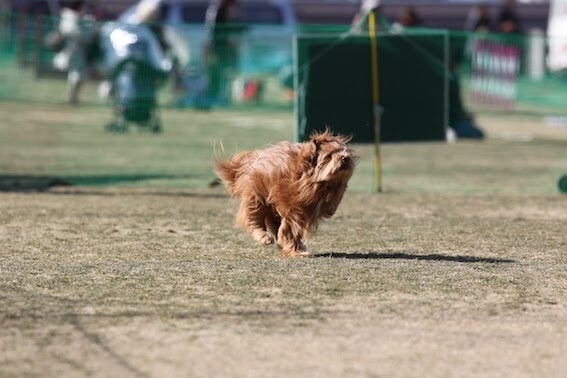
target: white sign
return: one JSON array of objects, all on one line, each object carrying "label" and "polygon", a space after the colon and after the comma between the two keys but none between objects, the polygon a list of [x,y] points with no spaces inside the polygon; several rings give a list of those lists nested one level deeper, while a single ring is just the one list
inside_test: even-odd
[{"label": "white sign", "polygon": [[548,44],[549,48],[548,59],[548,66],[551,71],[555,71],[562,70],[567,68],[567,0],[551,0],[550,5],[548,24]]}]

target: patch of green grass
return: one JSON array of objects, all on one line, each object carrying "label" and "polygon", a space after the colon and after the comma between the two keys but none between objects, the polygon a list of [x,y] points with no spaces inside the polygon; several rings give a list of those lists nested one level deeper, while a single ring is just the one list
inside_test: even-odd
[{"label": "patch of green grass", "polygon": [[[261,109],[222,109],[210,111],[198,111],[187,109],[161,109],[164,132],[158,135],[139,131],[135,125],[124,135],[104,132],[104,126],[111,118],[111,108],[100,106],[69,107],[65,105],[33,105],[18,103],[1,103],[0,109],[3,119],[0,129],[3,137],[0,143],[0,170],[3,175],[19,176],[34,177],[44,181],[46,177],[56,177],[73,185],[86,186],[144,186],[205,188],[213,178],[212,168],[215,156],[227,156],[241,150],[257,148],[282,140],[293,140],[293,116],[289,110]],[[383,184],[385,191],[404,192],[523,194],[551,194],[557,192],[557,181],[566,169],[565,140],[538,135],[538,130],[544,127],[540,122],[532,121],[531,132],[535,135],[528,140],[507,140],[490,138],[483,142],[388,144],[381,146]],[[369,145],[354,146],[362,157],[350,185],[351,190],[369,192],[375,189],[374,166],[374,148]],[[487,118],[489,123],[493,122],[509,124],[510,133],[514,132],[516,120]]]}]

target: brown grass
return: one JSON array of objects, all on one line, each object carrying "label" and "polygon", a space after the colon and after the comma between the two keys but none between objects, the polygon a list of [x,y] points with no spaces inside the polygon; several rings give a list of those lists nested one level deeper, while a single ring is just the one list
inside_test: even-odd
[{"label": "brown grass", "polygon": [[[361,166],[335,217],[323,225],[307,245],[320,256],[312,259],[283,260],[276,249],[258,246],[231,225],[236,205],[221,188],[205,188],[211,174],[204,165],[211,155],[209,139],[222,138],[229,148],[254,146],[292,136],[291,128],[267,128],[272,115],[164,111],[165,133],[158,137],[137,133],[121,136],[104,134],[90,116],[97,110],[42,109],[46,123],[17,118],[0,106],[0,114],[13,122],[0,124],[0,131],[12,139],[1,139],[0,159],[4,177],[59,177],[75,185],[28,192],[5,187],[0,196],[0,377],[70,377],[93,376],[150,377],[355,377],[560,377],[567,369],[567,275],[567,215],[564,197],[556,190],[556,179],[567,169],[566,138],[559,129],[552,136],[538,120],[481,118],[491,138],[481,143],[384,145],[384,194],[372,193],[372,148],[360,145]],[[252,127],[235,130],[231,121],[249,117]],[[520,126],[531,138],[511,138]]]}]

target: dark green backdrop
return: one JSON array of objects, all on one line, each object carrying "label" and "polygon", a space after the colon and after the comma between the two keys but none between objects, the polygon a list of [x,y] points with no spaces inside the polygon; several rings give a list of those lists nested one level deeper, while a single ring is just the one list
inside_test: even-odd
[{"label": "dark green backdrop", "polygon": [[[312,131],[328,127],[336,132],[353,135],[353,141],[359,143],[373,143],[375,139],[372,92],[371,41],[368,36],[351,36],[344,38],[338,36],[304,35],[296,38],[296,65],[298,96],[297,109],[297,138],[304,141]],[[448,40],[446,31],[437,32],[401,34],[378,34],[377,39],[379,90],[379,103],[383,110],[381,121],[381,141],[386,142],[444,140],[447,122],[448,94]]]}]

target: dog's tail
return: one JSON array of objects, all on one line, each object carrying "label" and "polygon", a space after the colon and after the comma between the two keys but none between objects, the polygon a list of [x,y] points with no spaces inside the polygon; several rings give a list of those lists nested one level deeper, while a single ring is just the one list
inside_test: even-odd
[{"label": "dog's tail", "polygon": [[215,172],[217,176],[224,184],[230,193],[234,195],[238,195],[238,191],[236,187],[236,183],[238,179],[243,172],[246,161],[250,152],[245,151],[237,154],[230,159],[224,160],[217,159],[215,163]]}]

